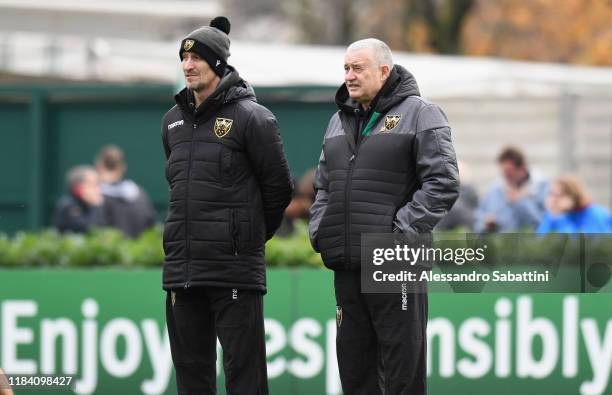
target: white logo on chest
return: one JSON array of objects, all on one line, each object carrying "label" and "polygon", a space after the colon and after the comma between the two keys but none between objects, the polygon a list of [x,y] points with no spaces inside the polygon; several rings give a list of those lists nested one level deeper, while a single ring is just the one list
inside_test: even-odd
[{"label": "white logo on chest", "polygon": [[184,120],[180,120],[175,122],[174,122],[168,125],[167,129],[170,130],[177,126],[180,126],[184,124]]}]

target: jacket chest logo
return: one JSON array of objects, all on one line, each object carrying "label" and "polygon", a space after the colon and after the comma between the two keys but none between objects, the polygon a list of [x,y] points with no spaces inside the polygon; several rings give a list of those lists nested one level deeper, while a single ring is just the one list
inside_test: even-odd
[{"label": "jacket chest logo", "polygon": [[214,131],[215,135],[219,138],[221,138],[227,135],[230,131],[233,123],[233,119],[220,118],[216,118],[214,126]]},{"label": "jacket chest logo", "polygon": [[402,115],[397,114],[399,115],[386,115],[383,130],[382,128],[381,132],[386,132],[390,131],[396,127],[399,123],[401,119]]}]

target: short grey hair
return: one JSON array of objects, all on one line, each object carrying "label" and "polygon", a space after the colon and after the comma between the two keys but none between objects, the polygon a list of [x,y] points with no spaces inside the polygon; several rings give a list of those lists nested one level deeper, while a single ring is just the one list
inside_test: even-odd
[{"label": "short grey hair", "polygon": [[394,64],[391,51],[387,44],[380,40],[373,38],[367,38],[354,42],[347,47],[347,52],[349,51],[367,49],[371,49],[373,53],[373,59],[377,64],[378,66],[387,65],[392,68]]},{"label": "short grey hair", "polygon": [[83,182],[87,176],[87,174],[92,173],[97,174],[95,169],[91,166],[85,165],[79,165],[70,169],[66,177],[66,182],[68,187],[71,188]]}]

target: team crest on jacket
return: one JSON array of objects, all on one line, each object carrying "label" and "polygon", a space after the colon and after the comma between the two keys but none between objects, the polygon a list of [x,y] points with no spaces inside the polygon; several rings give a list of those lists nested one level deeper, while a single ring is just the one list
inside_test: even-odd
[{"label": "team crest on jacket", "polygon": [[402,116],[400,115],[387,115],[385,119],[384,128],[383,132],[384,131],[389,131],[396,127],[400,121]]},{"label": "team crest on jacket", "polygon": [[341,306],[337,306],[336,311],[336,316],[337,326],[340,327],[342,323],[343,315],[342,307]]},{"label": "team crest on jacket", "polygon": [[195,42],[193,41],[195,40],[187,39],[189,40],[185,40],[183,47],[184,51],[189,51],[193,46]]},{"label": "team crest on jacket", "polygon": [[233,123],[233,119],[220,118],[216,118],[214,126],[214,131],[217,137],[221,138],[227,135],[230,131]]}]

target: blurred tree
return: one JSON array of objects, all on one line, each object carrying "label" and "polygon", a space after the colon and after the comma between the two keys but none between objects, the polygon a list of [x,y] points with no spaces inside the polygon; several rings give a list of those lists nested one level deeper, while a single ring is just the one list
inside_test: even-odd
[{"label": "blurred tree", "polygon": [[288,1],[274,0],[228,0],[226,6],[231,12],[242,16],[234,26],[245,29],[242,37],[275,41],[291,41],[314,44],[345,45],[360,38],[377,37],[387,42],[392,49],[422,52],[495,56],[518,59],[599,65],[612,65],[612,0],[425,0],[292,0]]},{"label": "blurred tree", "polygon": [[406,50],[417,52],[432,52],[454,54],[461,52],[460,34],[463,23],[473,6],[475,0],[381,0],[375,4],[369,3],[364,10],[359,12],[361,19],[359,23],[361,36],[374,36],[385,40],[393,49]]},{"label": "blurred tree", "polygon": [[[460,52],[460,35],[463,22],[474,4],[474,0],[410,0],[404,2],[404,18],[409,28],[412,26],[423,26],[426,30],[426,44],[435,52],[449,54],[455,54]],[[408,39],[408,46],[411,50],[412,45],[409,34]]]},{"label": "blurred tree", "polygon": [[612,65],[612,0],[533,0],[529,1],[509,0],[479,0],[476,6],[466,22],[462,37],[462,42],[465,54],[476,55],[497,56],[517,59],[598,65]]},{"label": "blurred tree", "polygon": [[318,0],[295,0],[286,4],[287,13],[289,17],[295,24],[298,28],[300,41],[315,44],[320,44],[345,45],[353,41],[354,31],[354,25],[356,21],[355,11],[359,6],[361,2],[350,0],[336,0],[332,1]]},{"label": "blurred tree", "polygon": [[292,41],[295,36],[294,32],[296,29],[287,22],[286,10],[295,0],[286,3],[280,0],[226,0],[223,2],[224,14],[228,16],[232,25],[230,38],[234,40],[278,42],[285,42]]},{"label": "blurred tree", "polygon": [[323,10],[322,7],[328,8],[325,2],[318,0],[295,0],[294,4],[288,9],[289,15],[296,25],[301,33],[302,41],[308,43],[316,43],[321,44],[330,43],[328,37],[324,16],[329,14],[328,10]]},{"label": "blurred tree", "polygon": [[[355,40],[366,37],[376,37],[386,41],[395,49],[447,53],[458,53],[460,49],[460,32],[463,21],[471,8],[475,0],[379,0],[375,3],[367,0],[296,0],[289,1],[273,0],[263,0],[256,2],[245,0],[228,0],[225,6],[229,13],[240,21],[241,26],[236,29],[245,29],[247,24],[255,24],[258,28],[256,32],[247,29],[246,37],[263,36],[269,37],[278,27],[270,22],[270,18],[283,18],[294,30],[295,41],[314,44],[346,45]],[[257,24],[257,19],[265,18],[266,23]],[[266,33],[260,32],[267,27],[270,32]]]},{"label": "blurred tree", "polygon": [[287,40],[313,44],[345,45],[353,41],[356,18],[355,11],[359,4],[368,2],[365,0],[293,0],[289,1],[275,0],[228,0],[224,5],[227,12],[236,23],[236,37],[248,39],[265,39],[269,41],[280,41]]}]

